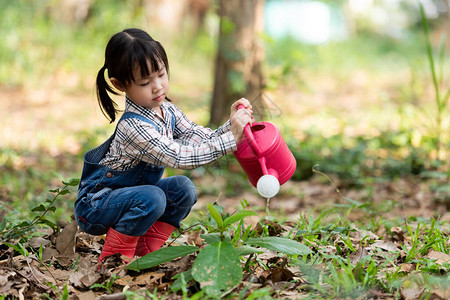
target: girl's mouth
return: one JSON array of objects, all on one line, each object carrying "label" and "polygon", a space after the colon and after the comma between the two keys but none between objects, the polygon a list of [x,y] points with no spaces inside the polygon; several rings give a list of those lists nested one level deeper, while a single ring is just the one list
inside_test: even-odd
[{"label": "girl's mouth", "polygon": [[164,93],[163,95],[161,95],[153,99],[153,100],[158,102],[163,100],[165,97]]}]

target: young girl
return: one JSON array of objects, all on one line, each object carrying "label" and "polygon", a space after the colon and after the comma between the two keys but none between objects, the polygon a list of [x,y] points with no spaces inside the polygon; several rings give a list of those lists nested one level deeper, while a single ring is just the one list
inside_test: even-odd
[{"label": "young girl", "polygon": [[[118,112],[116,104],[110,97],[108,92],[117,95],[121,92],[125,93],[125,109],[113,135],[100,146],[84,154],[84,165],[77,199],[75,203],[75,216],[79,226],[84,231],[93,235],[106,235],[104,246],[100,255],[99,263],[107,256],[118,253],[130,259],[135,256],[141,256],[159,249],[187,215],[197,200],[196,191],[192,182],[186,176],[177,176],[162,178],[164,167],[191,169],[213,162],[220,157],[236,150],[236,144],[243,139],[243,129],[245,125],[252,122],[251,115],[252,111],[250,103],[244,98],[237,100],[231,107],[230,120],[216,130],[202,127],[189,120],[167,97],[169,89],[169,68],[168,61],[164,48],[144,31],[137,29],[127,29],[112,36],[107,45],[105,53],[105,62],[97,76],[97,95],[100,106],[104,114],[113,122]],[[105,70],[112,86],[105,79]],[[246,109],[238,109],[238,105],[243,105]]]}]

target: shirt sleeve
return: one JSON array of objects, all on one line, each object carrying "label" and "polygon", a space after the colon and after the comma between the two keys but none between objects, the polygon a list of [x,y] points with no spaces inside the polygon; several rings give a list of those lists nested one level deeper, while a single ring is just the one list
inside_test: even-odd
[{"label": "shirt sleeve", "polygon": [[119,124],[117,134],[127,146],[125,148],[125,152],[134,159],[139,159],[149,163],[173,168],[184,169],[192,169],[212,162],[224,155],[231,153],[236,150],[236,143],[231,131],[222,126],[220,130],[206,130],[202,127],[195,126],[189,128],[201,132],[194,134],[188,134],[188,129],[182,128],[185,135],[185,141],[191,141],[184,143],[176,139],[160,134],[152,124],[136,119],[131,118],[123,121]]},{"label": "shirt sleeve", "polygon": [[178,141],[184,145],[193,145],[200,144],[208,140],[216,139],[218,137],[226,133],[231,131],[230,122],[229,120],[225,122],[222,126],[215,130],[210,129],[197,124],[187,118],[185,114],[180,110],[174,106],[175,124],[174,135],[174,139]]}]

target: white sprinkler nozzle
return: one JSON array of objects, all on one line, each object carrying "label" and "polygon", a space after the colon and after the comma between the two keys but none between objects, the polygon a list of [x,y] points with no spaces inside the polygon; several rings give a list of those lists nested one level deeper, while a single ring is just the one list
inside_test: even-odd
[{"label": "white sprinkler nozzle", "polygon": [[264,175],[258,180],[257,185],[257,190],[260,195],[266,198],[271,198],[275,196],[279,191],[280,187],[280,184],[278,180],[275,176],[269,175]]}]

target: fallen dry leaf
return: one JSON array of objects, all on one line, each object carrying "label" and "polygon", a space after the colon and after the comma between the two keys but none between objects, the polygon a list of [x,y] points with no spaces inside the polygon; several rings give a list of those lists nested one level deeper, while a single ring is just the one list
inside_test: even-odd
[{"label": "fallen dry leaf", "polygon": [[10,291],[12,286],[13,286],[14,282],[12,279],[16,276],[16,272],[9,270],[1,269],[0,267],[0,294],[3,295],[7,295],[8,291]]},{"label": "fallen dry leaf", "polygon": [[131,287],[136,285],[141,286],[147,286],[158,283],[165,275],[163,272],[148,272],[134,278],[130,283],[126,284],[122,284],[126,282],[127,281],[115,281],[119,284],[124,286],[128,285]]},{"label": "fallen dry leaf", "polygon": [[50,247],[46,247],[45,249],[44,247],[42,258],[43,261],[46,262],[52,258],[58,256],[59,253],[58,252],[56,249]]},{"label": "fallen dry leaf", "polygon": [[352,253],[349,257],[351,261],[351,263],[355,265],[366,256],[369,254],[367,250],[363,247],[360,247],[356,252]]},{"label": "fallen dry leaf", "polygon": [[450,287],[449,287],[444,290],[443,287],[441,288],[435,289],[431,294],[429,298],[429,299],[440,300],[446,300],[450,299]]},{"label": "fallen dry leaf", "polygon": [[436,263],[442,266],[445,263],[450,264],[450,255],[442,252],[436,251],[433,250],[428,253],[426,257],[427,257],[431,259],[436,259]]},{"label": "fallen dry leaf", "polygon": [[78,230],[78,226],[76,222],[74,221],[73,221],[63,229],[59,235],[57,236],[55,244],[56,248],[61,256],[70,257],[74,255],[75,253],[76,234]]},{"label": "fallen dry leaf", "polygon": [[413,269],[413,265],[408,263],[403,263],[402,265],[401,263],[400,270],[401,272],[410,273]]},{"label": "fallen dry leaf", "polygon": [[193,232],[189,232],[188,235],[187,243],[190,245],[194,245],[198,247],[201,247],[202,245],[203,239],[201,238],[201,234],[203,234],[199,231],[191,231]]},{"label": "fallen dry leaf", "polygon": [[89,291],[85,292],[84,292],[78,295],[78,299],[83,300],[95,300],[96,298],[96,296],[92,290]]},{"label": "fallen dry leaf", "polygon": [[136,280],[136,284],[141,285],[150,285],[155,284],[161,281],[162,278],[164,278],[165,274],[164,272],[150,272],[145,274],[144,274],[137,277]]},{"label": "fallen dry leaf", "polygon": [[80,282],[86,287],[89,287],[94,284],[99,282],[102,278],[100,274],[98,273],[89,273],[80,278]]},{"label": "fallen dry leaf", "polygon": [[295,275],[293,272],[286,268],[280,267],[270,268],[270,274],[268,277],[268,279],[272,280],[272,282],[286,281],[290,281],[294,279]]},{"label": "fallen dry leaf", "polygon": [[75,287],[82,290],[88,289],[90,287],[89,283],[93,283],[97,282],[101,278],[100,274],[96,270],[95,266],[88,259],[82,258],[78,263],[75,272],[71,273],[68,279],[71,284]]},{"label": "fallen dry leaf", "polygon": [[424,289],[422,288],[409,288],[407,289],[401,289],[400,291],[401,299],[406,300],[413,300],[420,299],[420,297],[424,291]]},{"label": "fallen dry leaf", "polygon": [[397,251],[399,250],[397,246],[392,242],[386,241],[376,241],[372,246],[388,251],[392,252]]},{"label": "fallen dry leaf", "polygon": [[35,249],[39,249],[41,245],[44,247],[52,242],[48,239],[47,239],[40,237],[35,237],[28,240],[28,244],[33,248]]},{"label": "fallen dry leaf", "polygon": [[283,230],[282,229],[281,225],[277,222],[269,220],[264,219],[260,221],[260,223],[256,224],[255,230],[258,232],[258,235],[261,235],[263,231],[263,229],[261,223],[267,226],[268,230],[269,236],[279,236],[281,235]]},{"label": "fallen dry leaf", "polygon": [[396,240],[400,242],[404,242],[404,234],[403,229],[397,226],[391,228],[391,232],[394,236],[393,235],[394,240]]},{"label": "fallen dry leaf", "polygon": [[368,236],[371,239],[376,240],[380,239],[378,238],[380,237],[371,231],[366,230],[362,230],[354,225],[352,223],[352,229],[356,230],[355,231],[350,233],[350,236],[354,238],[358,241],[360,241],[364,238]]}]

